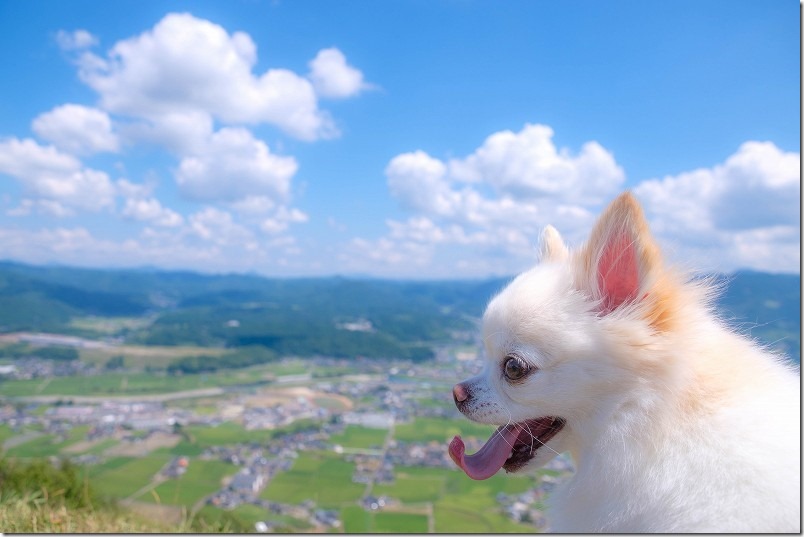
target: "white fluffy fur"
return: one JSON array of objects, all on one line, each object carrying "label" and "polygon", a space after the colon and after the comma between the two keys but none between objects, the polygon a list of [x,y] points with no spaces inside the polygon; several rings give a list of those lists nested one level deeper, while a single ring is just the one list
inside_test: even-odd
[{"label": "white fluffy fur", "polygon": [[[463,383],[473,395],[462,410],[472,420],[499,425],[545,416],[566,418],[566,427],[536,453],[528,468],[541,466],[558,452],[569,450],[577,469],[573,477],[551,495],[550,529],[561,532],[800,532],[800,373],[746,338],[729,330],[712,314],[705,285],[679,282],[659,260],[636,201],[626,193],[600,222],[586,247],[569,253],[554,228],[547,228],[542,238],[542,263],[521,275],[491,301],[484,316],[483,331],[487,360],[484,372]],[[612,243],[607,227],[615,227],[631,238],[625,247],[636,247],[639,294],[613,310],[601,311],[600,271],[601,256],[598,250]],[[510,383],[502,373],[502,364],[512,352],[538,368],[523,381]],[[660,318],[650,312],[664,308]]]}]

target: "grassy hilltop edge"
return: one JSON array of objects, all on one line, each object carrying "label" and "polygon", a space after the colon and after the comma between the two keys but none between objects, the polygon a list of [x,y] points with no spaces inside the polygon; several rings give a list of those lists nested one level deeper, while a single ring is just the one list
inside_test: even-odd
[{"label": "grassy hilltop edge", "polygon": [[180,524],[170,524],[123,507],[107,499],[100,498],[87,478],[83,477],[78,467],[63,459],[55,466],[44,459],[23,462],[0,456],[0,530],[5,533],[234,533],[249,531],[234,520],[208,521],[202,518],[184,516]]}]

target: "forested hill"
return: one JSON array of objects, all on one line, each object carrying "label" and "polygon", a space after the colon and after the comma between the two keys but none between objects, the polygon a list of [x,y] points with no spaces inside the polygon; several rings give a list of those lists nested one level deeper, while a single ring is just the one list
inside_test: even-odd
[{"label": "forested hill", "polygon": [[[6,262],[0,263],[0,332],[37,331],[98,337],[77,320],[89,316],[143,318],[148,322],[134,323],[117,335],[132,343],[162,345],[188,344],[231,347],[261,345],[281,354],[384,357],[391,356],[421,360],[432,356],[432,345],[453,337],[456,332],[472,331],[489,298],[510,280],[506,278],[472,281],[397,281],[335,277],[325,278],[276,279],[247,275],[205,275],[189,272],[142,270],[99,270],[49,266],[43,267]],[[719,299],[722,316],[741,331],[784,351],[800,362],[800,276],[739,272],[719,278],[727,284]]]}]

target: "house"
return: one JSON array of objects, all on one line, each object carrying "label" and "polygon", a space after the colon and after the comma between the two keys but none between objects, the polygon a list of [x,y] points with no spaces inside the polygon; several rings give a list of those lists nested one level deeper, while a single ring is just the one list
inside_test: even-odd
[{"label": "house", "polygon": [[244,469],[235,475],[230,483],[229,488],[236,491],[250,492],[255,493],[259,492],[265,484],[265,476],[261,474],[252,472],[248,469]]}]

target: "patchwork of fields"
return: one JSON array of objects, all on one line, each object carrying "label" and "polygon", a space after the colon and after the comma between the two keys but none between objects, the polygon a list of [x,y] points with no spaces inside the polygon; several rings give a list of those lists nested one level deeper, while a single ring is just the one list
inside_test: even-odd
[{"label": "patchwork of fields", "polygon": [[[269,365],[203,374],[173,376],[134,370],[114,371],[91,375],[0,382],[0,396],[16,403],[0,407],[12,420],[0,426],[0,439],[6,456],[18,458],[69,457],[83,465],[83,476],[97,492],[147,514],[159,507],[159,516],[178,519],[188,514],[210,520],[236,521],[235,527],[253,530],[261,525],[275,532],[318,531],[356,533],[481,533],[536,532],[541,526],[531,524],[532,515],[543,508],[539,500],[528,506],[530,516],[513,516],[503,498],[514,498],[539,488],[543,474],[519,476],[499,475],[482,482],[471,480],[453,466],[446,454],[446,445],[458,433],[470,444],[485,440],[494,428],[464,420],[449,401],[449,383],[432,380],[456,375],[455,364],[416,366],[400,362],[396,376],[374,362],[355,366],[346,362],[316,364],[316,376],[309,375],[309,361],[289,359]],[[365,426],[359,420],[374,413],[392,417],[386,426]],[[276,419],[276,426],[255,426],[254,415],[263,420]],[[237,479],[255,482],[253,490],[238,488]],[[124,417],[113,414],[123,408],[142,408]]]}]

